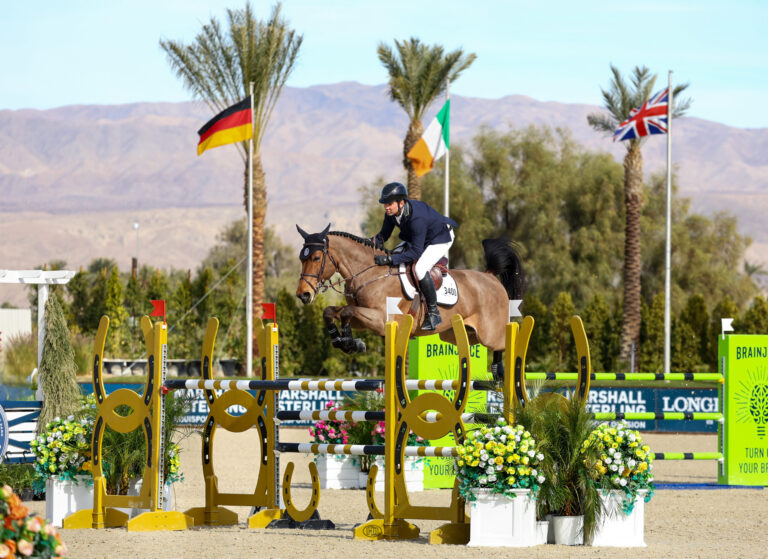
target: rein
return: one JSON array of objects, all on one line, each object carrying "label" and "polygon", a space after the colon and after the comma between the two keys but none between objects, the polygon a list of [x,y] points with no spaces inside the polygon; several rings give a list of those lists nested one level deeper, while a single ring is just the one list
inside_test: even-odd
[{"label": "rein", "polygon": [[[326,281],[323,277],[327,258],[331,261],[337,273],[341,274],[339,266],[335,259],[329,251],[329,242],[326,236],[323,243],[305,243],[303,247],[310,247],[315,246],[322,247],[323,254],[320,269],[318,274],[313,274],[302,272],[300,276],[300,281],[305,281],[313,291],[315,296],[319,293],[323,293],[330,289],[346,297],[352,297],[357,305],[357,296],[358,292],[368,285],[376,281],[395,275],[399,275],[399,271],[394,274],[391,271],[391,267],[389,267],[387,273],[367,281],[351,292],[347,288],[348,283],[367,271],[378,266],[374,264],[368,266],[348,277],[344,277],[334,282],[330,282],[330,277]],[[314,285],[305,278],[315,278],[315,285]],[[345,288],[343,291],[337,288],[344,282]]]}]

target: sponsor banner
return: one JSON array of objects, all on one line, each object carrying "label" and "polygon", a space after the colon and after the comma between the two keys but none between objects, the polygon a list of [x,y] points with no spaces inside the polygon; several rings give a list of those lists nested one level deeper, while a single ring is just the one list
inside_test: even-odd
[{"label": "sponsor banner", "polygon": [[[278,405],[280,411],[318,411],[327,409],[327,403],[341,402],[345,395],[350,395],[354,393],[339,391],[291,391],[285,390],[279,392],[279,401]],[[191,399],[191,410],[180,420],[180,424],[192,426],[203,425],[209,412],[208,402],[205,398],[205,391],[201,389],[172,390],[171,394],[180,393]],[[118,389],[126,388],[142,394],[145,385],[132,383],[108,383],[104,385],[108,394]],[[313,421],[287,420],[281,420],[281,425],[292,426],[311,426]],[[228,412],[235,417],[245,413],[245,408],[236,404],[228,408]],[[80,385],[86,395],[93,392],[92,383],[84,384]],[[256,397],[257,391],[252,390],[249,393]],[[223,390],[216,390],[217,395],[221,394]]]},{"label": "sponsor banner", "polygon": [[[719,412],[717,389],[616,388],[592,387],[589,394],[588,405],[592,412]],[[355,393],[338,391],[280,391],[279,411],[324,411],[328,402],[341,402],[345,396]],[[649,420],[641,421],[631,420],[627,423],[634,429],[648,431],[671,432],[717,432],[717,421],[655,421]],[[192,404],[190,412],[180,422],[186,425],[202,425],[208,413],[208,406],[202,389],[176,391],[191,397]],[[472,391],[466,412],[477,411],[500,412],[502,408],[502,393]],[[144,384],[109,383],[104,385],[108,393],[121,388],[127,388],[142,394]],[[456,378],[456,365],[450,365],[445,375],[440,374],[442,369],[431,369],[439,374],[433,378]],[[281,425],[292,426],[310,426],[312,421],[281,421]],[[243,415],[244,409],[240,406],[232,406],[228,411],[233,415]],[[92,385],[83,383],[81,387],[86,394],[92,393]],[[473,378],[478,381],[477,369],[473,358]],[[485,357],[477,355],[479,362]],[[256,396],[256,390],[248,392]],[[450,444],[446,437],[444,444]]]},{"label": "sponsor banner", "polygon": [[[703,412],[719,412],[717,389],[689,389],[592,387],[589,392],[587,405],[591,412],[626,413]],[[713,420],[699,421],[669,420],[626,420],[630,428],[646,431],[671,432],[717,432],[717,422]]]},{"label": "sponsor banner", "polygon": [[9,438],[9,431],[8,420],[4,409],[2,405],[0,405],[0,463],[2,463],[6,451],[8,446]]}]

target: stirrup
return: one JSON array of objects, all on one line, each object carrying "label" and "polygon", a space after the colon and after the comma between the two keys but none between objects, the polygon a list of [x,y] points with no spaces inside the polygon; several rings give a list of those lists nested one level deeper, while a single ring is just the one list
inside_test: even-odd
[{"label": "stirrup", "polygon": [[424,321],[421,327],[421,330],[426,331],[434,331],[442,322],[441,316],[440,316],[439,311],[434,313],[428,312],[425,317]]}]

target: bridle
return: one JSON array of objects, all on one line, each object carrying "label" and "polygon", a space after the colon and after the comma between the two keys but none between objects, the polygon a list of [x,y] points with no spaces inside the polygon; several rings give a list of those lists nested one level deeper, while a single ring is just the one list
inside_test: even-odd
[{"label": "bridle", "polygon": [[[309,247],[322,247],[322,257],[319,274],[312,274],[301,271],[300,280],[306,282],[313,292],[313,299],[320,293],[326,292],[329,288],[338,293],[346,297],[352,297],[357,305],[357,293],[366,286],[371,283],[390,276],[400,274],[392,274],[389,267],[386,274],[380,276],[365,282],[353,291],[346,289],[349,282],[372,268],[378,267],[375,264],[368,266],[346,278],[342,278],[334,282],[329,281],[333,274],[331,274],[327,280],[323,279],[326,259],[329,259],[338,273],[341,274],[339,266],[336,260],[329,251],[329,242],[327,236],[322,243],[316,242],[305,242],[302,248],[302,252]],[[344,282],[346,288],[342,291],[337,287]],[[315,284],[314,285],[306,278],[315,278]],[[313,250],[307,258],[308,259],[318,250]]]}]

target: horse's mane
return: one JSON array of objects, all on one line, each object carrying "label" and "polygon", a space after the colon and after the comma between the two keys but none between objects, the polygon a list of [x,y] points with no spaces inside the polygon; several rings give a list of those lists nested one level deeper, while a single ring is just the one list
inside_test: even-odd
[{"label": "horse's mane", "polygon": [[374,247],[374,243],[370,239],[357,236],[347,232],[339,231],[331,231],[327,234],[346,238],[352,240],[367,247],[374,248],[382,251],[388,254],[391,252],[382,246],[376,246]]}]

